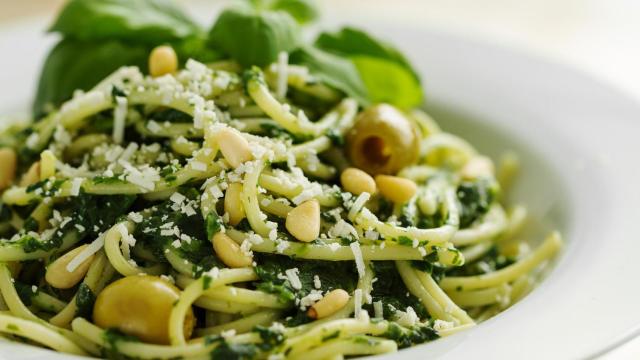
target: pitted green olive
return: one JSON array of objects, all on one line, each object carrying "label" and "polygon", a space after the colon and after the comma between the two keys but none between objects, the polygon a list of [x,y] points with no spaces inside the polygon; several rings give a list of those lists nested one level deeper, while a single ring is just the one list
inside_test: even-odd
[{"label": "pitted green olive", "polygon": [[[170,344],[169,333],[169,318],[174,304],[180,296],[180,290],[168,282],[158,277],[145,275],[135,275],[123,278],[112,283],[99,294],[94,305],[93,315],[95,323],[102,328],[116,328],[125,333],[139,338],[143,341],[158,344]],[[187,339],[191,336],[195,322],[194,314],[191,309],[187,314],[184,324],[184,332]]]},{"label": "pitted green olive", "polygon": [[399,110],[389,104],[380,104],[369,108],[359,114],[354,126],[347,135],[347,153],[354,166],[363,170],[370,174],[395,174],[401,169],[416,162],[419,155],[419,139],[417,131],[412,122]]}]

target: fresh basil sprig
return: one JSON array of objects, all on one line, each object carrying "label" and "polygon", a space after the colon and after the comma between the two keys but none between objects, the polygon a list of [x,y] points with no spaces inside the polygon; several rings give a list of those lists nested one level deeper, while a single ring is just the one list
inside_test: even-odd
[{"label": "fresh basil sprig", "polygon": [[243,7],[238,7],[225,10],[221,13],[209,34],[209,42],[211,46],[234,59],[246,68],[254,65],[263,66],[275,61],[279,53],[283,51],[288,52],[298,47],[300,43],[300,30],[293,17],[286,12],[280,11],[261,11]]},{"label": "fresh basil sprig", "polygon": [[306,46],[297,50],[291,54],[290,59],[292,63],[304,65],[308,67],[311,73],[321,81],[332,87],[341,91],[357,100],[361,104],[365,106],[370,103],[367,90],[362,80],[354,63],[348,59],[340,57],[312,46]]},{"label": "fresh basil sprig", "polygon": [[34,114],[43,114],[46,110],[46,104],[58,105],[67,100],[76,89],[88,90],[119,67],[129,65],[134,65],[146,69],[146,63],[148,55],[148,47],[124,43],[117,40],[98,42],[87,42],[69,39],[64,39],[53,48],[47,57],[40,76],[39,83],[33,108]]},{"label": "fresh basil sprig", "polygon": [[316,46],[324,50],[350,59],[358,70],[359,74],[367,89],[369,99],[373,102],[387,102],[403,108],[409,108],[419,105],[422,101],[423,95],[419,77],[406,58],[399,51],[389,44],[375,38],[361,30],[347,27],[335,33],[322,33],[315,42]]},{"label": "fresh basil sprig", "polygon": [[70,0],[50,30],[62,34],[62,39],[49,54],[43,67],[33,108],[36,119],[47,113],[47,105],[58,106],[71,97],[75,89],[88,90],[109,74],[124,65],[135,65],[146,71],[148,52],[157,45],[166,44],[173,46],[183,63],[190,57],[205,63],[224,58],[235,60],[244,67],[265,66],[275,61],[281,51],[289,52],[291,63],[306,65],[317,79],[359,101],[364,106],[378,102],[387,102],[402,108],[410,108],[421,104],[423,95],[419,77],[405,57],[394,47],[358,29],[346,28],[334,33],[322,33],[313,44],[303,43],[301,26],[319,17],[313,0],[245,0],[244,5],[223,10],[209,32],[204,31],[181,9],[171,0]]},{"label": "fresh basil sprig", "polygon": [[172,0],[70,0],[51,27],[49,31],[60,33],[63,38],[50,52],[43,66],[33,107],[34,118],[39,118],[47,113],[48,105],[56,107],[70,98],[76,89],[88,90],[105,77],[120,67],[126,65],[138,66],[146,72],[148,52],[155,46],[167,43],[172,45],[183,59],[191,57],[206,61],[217,58],[217,54],[206,47],[206,33],[179,7]]},{"label": "fresh basil sprig", "polygon": [[309,23],[316,20],[319,16],[319,12],[316,5],[316,2],[312,0],[248,0],[257,10],[280,10],[289,13],[298,23],[303,24]]},{"label": "fresh basil sprig", "polygon": [[173,0],[72,0],[67,4],[49,30],[60,33],[65,37],[71,37],[82,40],[119,39],[133,42],[154,44],[182,39],[193,36],[202,30],[198,26]]}]

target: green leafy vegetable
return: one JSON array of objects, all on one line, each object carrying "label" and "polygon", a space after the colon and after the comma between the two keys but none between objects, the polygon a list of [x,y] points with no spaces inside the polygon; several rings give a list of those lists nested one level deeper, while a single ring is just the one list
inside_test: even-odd
[{"label": "green leafy vegetable", "polygon": [[97,83],[120,67],[128,65],[138,66],[145,71],[149,49],[144,46],[121,42],[116,40],[89,42],[73,40],[63,40],[55,46],[48,56],[41,73],[35,100],[33,106],[33,112],[38,118],[47,112],[48,105],[57,106],[70,98],[75,90],[89,90]]},{"label": "green leafy vegetable", "polygon": [[283,332],[275,329],[262,326],[256,326],[253,330],[253,332],[257,332],[261,338],[262,342],[258,344],[259,348],[264,351],[268,351],[273,349],[282,344],[285,340],[285,336]]},{"label": "green leafy vegetable", "polygon": [[316,46],[327,51],[349,57],[354,56],[365,56],[375,58],[388,60],[397,64],[410,72],[415,79],[419,81],[419,76],[402,53],[389,44],[373,37],[365,32],[361,30],[350,27],[346,27],[335,33],[329,33],[325,32],[321,34],[316,41]]},{"label": "green leafy vegetable", "polygon": [[198,33],[200,29],[175,2],[168,0],[72,0],[67,4],[49,31],[58,32],[64,36],[84,40],[110,40],[117,39],[128,40],[138,43],[146,43],[154,45],[159,43],[191,37]]},{"label": "green leafy vegetable", "polygon": [[76,310],[75,317],[82,317],[90,321],[92,317],[93,308],[96,298],[96,296],[92,290],[85,283],[81,283],[78,289],[76,296]]},{"label": "green leafy vegetable", "polygon": [[398,107],[406,109],[420,105],[423,100],[423,93],[419,82],[404,68],[390,61],[378,58],[363,56],[356,56],[351,58],[358,71],[368,91],[368,96],[371,101],[375,103],[383,102],[392,104]]},{"label": "green leafy vegetable", "polygon": [[460,228],[467,228],[480,218],[487,213],[494,200],[496,200],[499,190],[497,183],[486,179],[479,179],[472,182],[467,181],[460,184],[457,190],[457,196],[461,205],[460,218]]},{"label": "green leafy vegetable", "polygon": [[[314,276],[318,276],[321,285],[318,290],[326,291],[340,288],[351,293],[356,287],[358,276],[352,262],[340,262],[313,260],[298,261],[286,256],[260,254],[255,258],[258,265],[254,268],[260,280],[255,286],[260,290],[278,295],[281,301],[287,302],[307,296],[315,288]],[[300,289],[294,289],[289,280],[281,279],[288,269],[298,269],[297,275],[302,285]],[[293,314],[293,320],[288,325],[305,323],[311,320],[305,313],[297,308]]]},{"label": "green leafy vegetable", "polygon": [[494,245],[484,256],[477,260],[461,267],[453,268],[446,273],[446,276],[471,276],[480,275],[496,271],[501,269],[514,263],[517,259],[513,257],[502,255],[499,251],[498,247]]},{"label": "green leafy vegetable", "polygon": [[14,286],[19,297],[22,302],[27,306],[31,306],[32,302],[32,298],[37,292],[38,291],[34,292],[31,285],[28,285],[22,282],[18,281],[14,281]]},{"label": "green leafy vegetable", "polygon": [[[394,315],[397,310],[406,311],[407,307],[412,307],[418,316],[422,319],[429,317],[427,311],[418,298],[411,294],[408,290],[399,274],[393,261],[372,262],[377,280],[374,284],[371,295],[374,302],[381,301],[383,305],[383,315],[385,319],[393,319]],[[366,307],[370,313],[374,313],[371,305],[367,305]]]},{"label": "green leafy vegetable", "polygon": [[281,10],[290,14],[298,23],[303,24],[311,22],[315,20],[319,17],[319,13],[315,3],[315,1],[307,0],[276,0],[270,2],[269,8],[273,10]]},{"label": "green leafy vegetable", "polygon": [[257,349],[255,345],[251,344],[230,344],[223,340],[211,353],[211,359],[238,360],[249,360],[253,359],[257,353]]},{"label": "green leafy vegetable", "polygon": [[358,70],[354,64],[349,60],[314,47],[306,46],[290,54],[290,61],[295,64],[299,64],[307,66],[312,74],[324,83],[341,91],[357,100],[360,104],[365,106],[370,103],[366,87],[359,75]]},{"label": "green leafy vegetable", "polygon": [[316,41],[316,47],[337,55],[351,59],[367,89],[368,99],[372,102],[387,102],[402,108],[409,108],[419,105],[423,99],[423,94],[418,75],[403,55],[392,46],[371,36],[363,31],[347,27],[336,33],[322,33]]},{"label": "green leafy vegetable", "polygon": [[[221,267],[220,263],[212,254],[211,244],[208,239],[205,227],[205,221],[199,211],[199,191],[193,188],[181,188],[179,193],[183,194],[196,212],[192,214],[187,214],[171,200],[156,205],[136,228],[134,235],[139,241],[153,251],[158,259],[164,259],[166,248],[176,252],[180,257],[189,261],[196,265],[195,272],[209,271],[203,267],[211,265]],[[187,236],[190,241],[180,241],[180,248],[175,248],[172,244],[180,236]],[[170,231],[176,228],[180,230],[180,234]],[[207,228],[210,224],[208,220]]]},{"label": "green leafy vegetable", "polygon": [[276,12],[266,11],[262,12],[240,7],[224,10],[209,33],[209,41],[211,46],[234,59],[246,67],[254,65],[263,66],[274,62],[280,52],[284,51],[288,52],[296,48],[300,43],[298,25],[288,13],[280,11]]},{"label": "green leafy vegetable", "polygon": [[385,337],[395,341],[400,348],[405,348],[430,341],[438,339],[439,337],[438,333],[430,326],[426,324],[417,325],[410,328],[406,328],[392,322],[389,325],[387,332],[382,335]]}]

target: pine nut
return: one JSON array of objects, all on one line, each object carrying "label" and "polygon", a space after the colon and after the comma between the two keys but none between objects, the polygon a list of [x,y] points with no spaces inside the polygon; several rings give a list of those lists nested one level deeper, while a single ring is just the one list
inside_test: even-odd
[{"label": "pine nut", "polygon": [[156,77],[162,76],[168,74],[174,73],[178,68],[178,60],[177,55],[174,50],[171,46],[158,46],[151,51],[149,58],[149,71],[151,76]]},{"label": "pine nut", "polygon": [[316,319],[324,318],[333,314],[344,307],[349,300],[350,296],[345,290],[341,289],[335,289],[327,294],[320,300],[311,306],[306,314],[311,318]]},{"label": "pine nut", "polygon": [[15,177],[17,162],[17,158],[16,154],[14,150],[10,148],[2,148],[0,151],[0,191],[8,187],[12,184]]},{"label": "pine nut", "polygon": [[226,190],[225,194],[224,203],[224,209],[227,214],[229,214],[229,223],[234,226],[238,224],[246,216],[243,205],[241,201],[241,193],[243,188],[242,184],[238,183],[231,183]]},{"label": "pine nut", "polygon": [[33,163],[28,170],[23,176],[20,181],[20,186],[22,187],[26,187],[34,184],[38,182],[40,177],[40,162],[38,161],[34,163]]},{"label": "pine nut", "polygon": [[376,190],[376,184],[374,179],[370,175],[363,171],[357,168],[346,168],[342,173],[340,178],[342,185],[344,189],[356,195],[360,195],[361,193],[366,192],[370,194],[374,194]]},{"label": "pine nut", "polygon": [[83,279],[89,268],[94,257],[94,255],[92,255],[83,262],[72,272],[67,271],[67,266],[72,259],[73,259],[89,245],[85,244],[74,249],[57,259],[47,267],[45,278],[48,283],[55,288],[66,289],[73,287]]},{"label": "pine nut", "polygon": [[232,268],[237,268],[250,266],[252,264],[253,260],[252,256],[245,254],[237,243],[236,243],[224,233],[219,232],[214,235],[212,240],[215,253],[216,253],[223,263]]},{"label": "pine nut", "polygon": [[301,241],[310,242],[318,238],[320,231],[320,206],[317,200],[313,199],[304,202],[289,212],[286,218],[285,226],[292,236]]},{"label": "pine nut", "polygon": [[252,160],[253,156],[248,143],[246,139],[241,136],[236,130],[226,128],[221,130],[216,134],[215,138],[225,159],[226,159],[233,168],[236,168],[243,163]]},{"label": "pine nut", "polygon": [[384,197],[396,203],[404,203],[410,200],[415,194],[417,190],[417,186],[416,183],[409,179],[387,175],[376,175],[375,181],[380,192]]},{"label": "pine nut", "polygon": [[460,173],[463,179],[470,180],[475,179],[481,177],[488,177],[494,175],[494,165],[492,161],[487,157],[483,156],[477,156],[470,159],[464,166],[461,170]]},{"label": "pine nut", "polygon": [[46,150],[41,153],[40,158],[41,156],[40,165],[40,180],[45,180],[55,175],[55,170],[56,156],[50,150]]}]

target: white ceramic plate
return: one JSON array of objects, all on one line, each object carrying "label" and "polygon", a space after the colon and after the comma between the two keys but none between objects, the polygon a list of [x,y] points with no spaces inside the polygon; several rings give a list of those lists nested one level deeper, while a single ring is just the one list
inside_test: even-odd
[{"label": "white ceramic plate", "polygon": [[[636,162],[640,149],[640,105],[623,94],[576,71],[512,51],[443,34],[380,24],[367,24],[372,31],[392,41],[413,60],[425,82],[428,107],[443,126],[468,138],[481,150],[495,156],[505,149],[514,149],[522,155],[523,172],[515,189],[514,199],[528,205],[538,223],[544,228],[558,228],[566,237],[567,245],[556,267],[542,284],[519,304],[470,331],[384,357],[396,359],[421,359],[438,357],[444,359],[571,359],[597,356],[640,332],[640,290],[636,280],[640,272],[640,229],[637,225],[640,215],[640,168]],[[47,22],[42,19],[7,27],[0,32],[0,114],[23,112],[30,102],[40,64],[52,39],[43,39],[42,32]],[[0,358],[15,359],[63,359],[71,357],[20,345],[2,343],[0,347]]]}]

